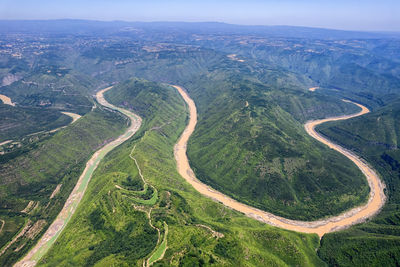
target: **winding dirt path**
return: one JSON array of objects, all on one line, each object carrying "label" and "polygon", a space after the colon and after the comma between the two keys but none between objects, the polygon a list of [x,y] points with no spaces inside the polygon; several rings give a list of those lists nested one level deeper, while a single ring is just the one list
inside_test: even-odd
[{"label": "winding dirt path", "polygon": [[34,247],[31,249],[25,257],[13,266],[34,266],[52,246],[67,224],[76,210],[85,192],[91,177],[98,165],[105,155],[113,149],[127,140],[135,134],[140,127],[142,121],[140,117],[129,111],[115,106],[107,102],[102,95],[113,87],[109,87],[98,92],[96,96],[98,102],[102,105],[114,110],[119,111],[128,117],[131,121],[131,125],[123,134],[113,141],[104,146],[93,154],[93,155],[87,163],[85,168],[76,185],[67,200],[63,208],[57,217]]},{"label": "winding dirt path", "polygon": [[366,177],[370,187],[370,194],[367,204],[354,208],[339,215],[325,219],[314,221],[302,221],[286,219],[239,202],[208,186],[197,179],[189,164],[186,152],[188,139],[194,131],[197,121],[197,110],[194,102],[184,90],[179,86],[174,86],[182,96],[189,108],[190,119],[188,124],[174,148],[174,153],[177,164],[177,168],[180,175],[196,189],[200,193],[233,209],[243,213],[250,217],[271,225],[290,230],[307,233],[317,233],[321,238],[324,234],[346,228],[354,224],[362,222],[368,218],[378,213],[384,204],[386,199],[383,189],[384,185],[374,170],[369,167],[367,163],[351,152],[332,142],[318,134],[315,130],[316,126],[325,122],[331,121],[344,120],[363,115],[369,112],[366,107],[356,103],[350,102],[362,108],[360,112],[355,114],[310,121],[305,124],[305,129],[309,135],[333,149],[343,154],[357,165]]}]

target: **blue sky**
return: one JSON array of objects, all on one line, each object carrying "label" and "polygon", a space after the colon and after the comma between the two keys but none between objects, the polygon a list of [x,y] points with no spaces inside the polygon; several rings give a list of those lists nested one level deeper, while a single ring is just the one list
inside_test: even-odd
[{"label": "blue sky", "polygon": [[0,19],[57,19],[62,18],[108,20],[145,21],[215,21],[239,24],[260,25],[291,25],[358,30],[373,30],[400,31],[400,0],[263,0],[200,0],[196,1],[190,0],[73,0],[66,1],[55,0],[0,0]]}]

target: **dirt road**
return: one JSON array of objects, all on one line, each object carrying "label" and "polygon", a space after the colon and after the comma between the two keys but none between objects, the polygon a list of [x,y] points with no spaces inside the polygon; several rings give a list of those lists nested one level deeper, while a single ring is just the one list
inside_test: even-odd
[{"label": "dirt road", "polygon": [[177,168],[180,175],[202,194],[250,217],[274,226],[290,230],[307,233],[316,233],[321,237],[325,234],[337,230],[346,228],[352,225],[363,221],[379,212],[385,202],[386,198],[383,191],[384,185],[374,170],[369,167],[367,163],[351,152],[333,143],[327,139],[321,136],[315,131],[315,127],[320,124],[329,121],[344,120],[363,115],[369,112],[367,108],[359,104],[354,103],[362,109],[359,113],[351,115],[329,118],[320,120],[310,121],[305,124],[305,128],[308,134],[314,138],[346,156],[357,165],[366,177],[371,188],[368,203],[362,206],[354,208],[339,215],[331,217],[327,219],[315,221],[300,221],[287,219],[258,209],[239,202],[208,186],[197,179],[191,168],[186,154],[187,142],[194,130],[197,122],[197,110],[194,102],[184,90],[178,86],[174,86],[182,96],[189,108],[190,119],[188,124],[174,148],[174,153],[177,164]]},{"label": "dirt road", "polygon": [[84,194],[91,177],[100,162],[108,152],[124,142],[134,135],[140,127],[142,121],[140,117],[133,113],[127,110],[113,106],[104,99],[103,93],[112,88],[111,86],[98,92],[96,96],[97,99],[100,104],[109,108],[119,111],[131,119],[131,125],[123,134],[94,153],[94,154],[87,163],[85,168],[76,185],[67,200],[63,208],[55,220],[38,242],[28,253],[23,259],[15,264],[15,266],[34,266],[52,246],[67,224],[76,210]]}]

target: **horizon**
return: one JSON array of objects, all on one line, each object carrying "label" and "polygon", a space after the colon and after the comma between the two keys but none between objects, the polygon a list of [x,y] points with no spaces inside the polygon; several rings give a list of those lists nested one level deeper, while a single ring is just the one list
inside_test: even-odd
[{"label": "horizon", "polygon": [[221,24],[237,26],[262,27],[282,27],[295,28],[316,29],[332,31],[354,32],[365,33],[400,34],[400,30],[362,30],[344,29],[324,27],[311,26],[297,25],[283,25],[259,24],[242,24],[219,21],[171,21],[156,20],[154,21],[141,21],[117,20],[119,19],[111,20],[89,19],[71,18],[65,17],[67,18],[45,19],[4,19],[0,18],[0,21],[7,22],[14,22],[18,21],[29,22],[40,22],[63,21],[79,21],[90,22],[111,23],[115,23],[119,22],[124,23],[175,23],[202,24],[200,23],[208,24]]},{"label": "horizon", "polygon": [[305,0],[301,2],[290,0],[279,1],[271,0],[267,1],[255,0],[244,1],[238,0],[229,1],[225,0],[215,3],[210,0],[206,0],[200,3],[193,1],[174,0],[167,3],[160,0],[152,0],[145,3],[137,1],[116,0],[111,3],[104,0],[95,1],[91,0],[82,1],[72,0],[67,3],[60,3],[48,0],[39,0],[34,2],[26,0],[17,1],[5,0],[0,3],[0,20],[61,20],[65,19],[80,20],[103,21],[148,22],[217,22],[237,25],[256,26],[291,26],[354,31],[381,32],[400,32],[400,4],[393,0],[384,0],[377,3],[371,0],[366,0],[361,4],[354,0],[339,0],[333,3],[327,1]]}]

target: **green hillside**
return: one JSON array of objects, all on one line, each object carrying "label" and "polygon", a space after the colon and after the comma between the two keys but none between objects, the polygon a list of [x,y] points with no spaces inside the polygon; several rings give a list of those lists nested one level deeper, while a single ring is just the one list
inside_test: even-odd
[{"label": "green hillside", "polygon": [[89,89],[93,87],[96,83],[88,76],[77,73],[72,70],[47,64],[46,66],[38,67],[30,71],[26,77],[7,86],[0,87],[0,93],[4,93],[20,106],[24,106],[42,108],[49,108],[77,113],[82,115],[90,111],[92,105],[87,96]]},{"label": "green hillside", "polygon": [[319,253],[320,257],[333,266],[397,266],[400,262],[400,255],[399,251],[400,241],[400,195],[399,191],[400,185],[400,154],[399,150],[400,134],[400,101],[398,100],[386,106],[362,117],[338,123],[331,123],[320,126],[318,130],[325,135],[349,148],[353,149],[356,153],[363,156],[380,174],[386,185],[386,191],[388,198],[387,203],[379,215],[365,223],[337,233],[329,234],[323,237]]},{"label": "green hillside", "polygon": [[[199,125],[189,146],[189,157],[200,179],[218,189],[252,205],[290,218],[307,219],[315,219],[338,213],[366,201],[369,190],[365,180],[352,163],[342,156],[328,150],[306,135],[301,124],[310,119],[357,112],[356,106],[344,103],[337,97],[330,97],[317,92],[305,91],[300,75],[278,68],[268,68],[254,61],[238,62],[230,60],[225,54],[217,51],[182,45],[164,44],[155,47],[153,52],[147,52],[137,43],[127,45],[111,45],[100,49],[88,49],[83,55],[80,68],[101,73],[101,78],[111,81],[121,79],[130,73],[137,76],[185,86],[197,103],[199,111]],[[216,166],[213,156],[218,158],[219,169],[215,171]],[[115,66],[112,62],[118,62],[122,60],[127,63]],[[232,162],[243,161],[231,168]],[[277,156],[288,152],[289,156]],[[210,155],[218,150],[219,155]],[[119,104],[124,104],[122,97]],[[245,107],[246,101],[251,105]],[[314,152],[316,146],[320,150]],[[232,136],[226,135],[227,130]]]},{"label": "green hillside", "polygon": [[[119,104],[137,111],[145,119],[141,130],[130,140],[107,155],[90,182],[86,193],[76,213],[54,246],[38,265],[43,266],[66,265],[97,265],[142,266],[145,260],[152,262],[160,257],[165,247],[168,247],[163,258],[155,262],[154,266],[207,266],[211,265],[242,266],[323,266],[324,264],[316,257],[315,250],[318,245],[318,237],[278,229],[248,218],[200,195],[178,175],[173,156],[173,147],[185,125],[187,117],[184,103],[175,89],[140,80],[131,80],[116,86],[105,95],[115,104]],[[138,170],[132,158],[135,158],[144,177],[145,185],[138,175]],[[150,223],[160,231],[160,238],[157,237],[157,230],[151,227]]]},{"label": "green hillside", "polygon": [[191,164],[198,178],[215,188],[239,200],[264,210],[289,218],[305,220],[312,220],[336,214],[366,201],[369,190],[365,179],[355,165],[342,155],[327,148],[307,135],[303,127],[302,122],[313,117],[321,117],[331,114],[352,113],[353,106],[349,107],[341,101],[335,102],[331,99],[297,91],[284,90],[243,79],[218,73],[218,75],[210,75],[187,87],[198,107],[199,113],[198,124],[188,146],[188,154]]},{"label": "green hillside", "polygon": [[[30,248],[46,229],[59,212],[76,183],[90,155],[104,144],[120,134],[126,126],[126,120],[119,115],[100,108],[96,108],[73,124],[58,132],[53,136],[36,143],[26,151],[12,159],[3,161],[0,165],[0,219],[5,221],[4,228],[0,233],[0,265],[7,266],[12,264]],[[13,237],[26,226],[26,233],[19,238]],[[15,241],[7,248],[7,243],[15,239]]]},{"label": "green hillside", "polygon": [[28,134],[34,133],[42,131],[46,131],[66,125],[71,122],[72,119],[68,116],[54,110],[23,107],[5,105],[0,103],[0,142],[8,140],[14,140],[22,137]]},{"label": "green hillside", "polygon": [[[231,54],[236,54],[238,58],[242,59],[254,65],[261,65],[265,68],[283,69],[299,76],[303,76],[304,85],[311,87],[318,85],[323,88],[333,89],[344,94],[363,95],[366,99],[368,94],[374,94],[381,95],[399,92],[400,86],[400,71],[398,57],[399,44],[397,40],[367,39],[353,39],[336,41],[327,39],[299,38],[268,38],[256,37],[249,34],[237,39],[224,34],[223,38],[213,37],[193,43]],[[263,82],[269,82],[260,75]]]},{"label": "green hillside", "polygon": [[[122,133],[127,128],[127,120],[117,112],[94,106],[93,95],[98,89],[114,85],[105,95],[110,102],[138,113],[143,119],[143,125],[135,136],[109,153],[100,163],[75,214],[55,244],[38,265],[51,266],[268,266],[400,266],[400,175],[399,132],[400,96],[400,41],[398,33],[371,33],[283,26],[248,26],[219,23],[144,22],[66,20],[20,21],[2,20],[0,24],[0,93],[11,97],[16,107],[0,104],[0,142],[15,140],[0,147],[0,266],[11,266],[34,245],[61,209],[90,156],[103,145]],[[349,229],[324,236],[321,241],[315,236],[282,230],[249,218],[199,194],[177,173],[173,147],[188,121],[186,105],[174,88],[166,84],[180,85],[185,88],[196,103],[199,122],[188,144],[188,157],[197,177],[210,186],[246,204],[292,219],[315,220],[337,214],[366,202],[369,192],[365,178],[351,161],[321,144],[306,134],[303,124],[309,120],[354,113],[359,110],[357,106],[340,100],[344,98],[361,103],[371,109],[371,114],[343,122],[322,125],[319,130],[335,142],[352,149],[375,168],[387,185],[388,202],[379,215]],[[69,111],[83,116],[75,124],[60,111]],[[54,133],[29,134],[65,126],[69,126]]]}]

